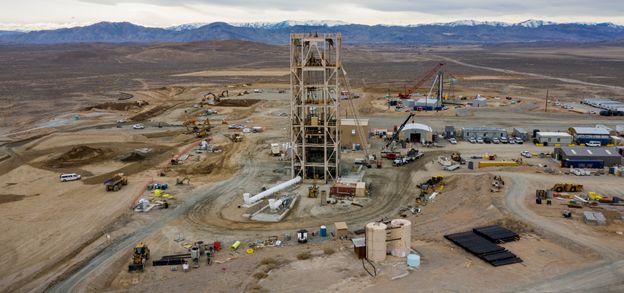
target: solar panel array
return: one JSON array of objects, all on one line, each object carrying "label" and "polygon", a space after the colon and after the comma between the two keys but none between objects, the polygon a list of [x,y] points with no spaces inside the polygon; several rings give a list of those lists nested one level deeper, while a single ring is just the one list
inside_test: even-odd
[{"label": "solar panel array", "polygon": [[464,232],[446,235],[444,237],[474,255],[480,258],[486,262],[494,266],[499,266],[522,262],[522,260],[513,253],[495,243],[500,243],[519,240],[519,236],[514,232],[496,225],[486,227],[476,228],[471,231]]}]

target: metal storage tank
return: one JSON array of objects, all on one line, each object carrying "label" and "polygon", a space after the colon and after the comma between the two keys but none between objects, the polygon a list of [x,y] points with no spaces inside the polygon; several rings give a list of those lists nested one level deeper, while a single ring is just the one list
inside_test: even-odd
[{"label": "metal storage tank", "polygon": [[367,258],[372,261],[381,261],[385,260],[387,247],[386,244],[386,230],[387,226],[383,223],[374,222],[366,224],[366,248]]},{"label": "metal storage tank", "polygon": [[390,253],[394,256],[399,257],[406,257],[410,253],[411,241],[411,221],[404,219],[395,219],[391,221],[389,229],[390,233],[388,239],[388,249]]}]

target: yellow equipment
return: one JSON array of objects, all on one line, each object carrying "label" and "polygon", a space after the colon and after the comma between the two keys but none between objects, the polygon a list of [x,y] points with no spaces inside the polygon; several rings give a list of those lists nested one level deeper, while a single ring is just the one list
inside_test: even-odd
[{"label": "yellow equipment", "polygon": [[587,193],[589,200],[596,201],[602,200],[605,197],[595,192],[589,192]]},{"label": "yellow equipment", "polygon": [[317,198],[318,194],[318,185],[314,184],[313,186],[309,187],[308,197],[311,198]]},{"label": "yellow equipment", "polygon": [[144,268],[145,264],[149,259],[150,255],[150,251],[146,244],[145,244],[141,242],[136,245],[134,249],[132,259],[132,263],[130,263],[128,268],[129,272],[138,271],[144,271]]},{"label": "yellow equipment", "polygon": [[552,190],[553,190],[557,192],[561,192],[565,191],[566,192],[578,192],[583,191],[583,186],[582,184],[564,183],[558,183],[553,186]]}]

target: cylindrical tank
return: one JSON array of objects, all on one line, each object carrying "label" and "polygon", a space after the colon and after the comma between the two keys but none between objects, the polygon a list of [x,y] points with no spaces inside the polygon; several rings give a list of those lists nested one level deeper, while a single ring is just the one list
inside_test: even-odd
[{"label": "cylindrical tank", "polygon": [[195,246],[191,248],[191,259],[199,259],[200,252],[198,247]]},{"label": "cylindrical tank", "polygon": [[230,248],[233,250],[237,250],[240,247],[241,243],[240,241],[235,241],[237,242],[234,242]]},{"label": "cylindrical tank", "polygon": [[390,231],[389,240],[393,240],[388,242],[388,249],[390,253],[394,256],[399,257],[406,257],[410,253],[411,239],[411,221],[404,219],[395,219],[391,221],[389,229]]},{"label": "cylindrical tank", "polygon": [[372,261],[381,261],[385,260],[386,254],[386,230],[387,226],[383,223],[374,222],[366,224],[366,250],[367,258]]},{"label": "cylindrical tank", "polygon": [[322,225],[321,227],[320,225],[320,229],[319,233],[321,237],[326,237],[327,235],[327,229],[325,225]]}]

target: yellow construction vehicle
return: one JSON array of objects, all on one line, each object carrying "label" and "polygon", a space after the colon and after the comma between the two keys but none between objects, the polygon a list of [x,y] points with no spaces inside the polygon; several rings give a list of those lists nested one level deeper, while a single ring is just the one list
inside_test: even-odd
[{"label": "yellow construction vehicle", "polygon": [[128,268],[129,272],[138,271],[144,271],[145,264],[149,259],[150,255],[150,251],[147,245],[141,242],[137,244],[134,248],[132,259],[132,263],[130,263]]},{"label": "yellow construction vehicle", "polygon": [[311,198],[317,198],[319,193],[319,187],[316,183],[317,178],[318,180],[318,175],[315,175],[313,184],[312,185],[308,190],[308,197]]},{"label": "yellow construction vehicle", "polygon": [[426,181],[418,185],[418,186],[424,194],[425,193],[433,192],[435,189],[437,185],[439,189],[440,189],[444,188],[442,182],[444,178],[443,176],[434,176],[432,177]]},{"label": "yellow construction vehicle", "polygon": [[553,186],[552,190],[558,192],[578,192],[583,191],[583,186],[582,184],[564,183],[558,183]]}]

